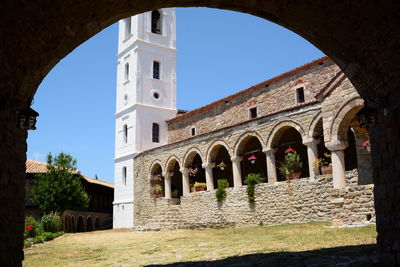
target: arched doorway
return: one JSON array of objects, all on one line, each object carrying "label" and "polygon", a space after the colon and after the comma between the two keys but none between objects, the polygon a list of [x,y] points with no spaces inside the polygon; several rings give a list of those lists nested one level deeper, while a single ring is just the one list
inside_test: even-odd
[{"label": "arched doorway", "polygon": [[279,171],[279,167],[283,164],[285,157],[285,151],[289,148],[296,150],[300,157],[301,163],[302,161],[301,176],[299,177],[309,177],[308,157],[307,152],[307,148],[302,142],[302,137],[296,129],[292,127],[284,127],[279,130],[274,138],[273,145],[276,150],[275,156],[277,163],[277,177],[278,181],[283,181],[287,178]]},{"label": "arched doorway", "polygon": [[189,176],[189,181],[191,192],[195,192],[196,188],[193,187],[196,182],[201,183],[206,183],[205,171],[202,165],[203,161],[201,157],[198,152],[194,151],[193,151],[189,153],[185,159],[185,164],[184,162],[185,167],[189,168],[190,169]]},{"label": "arched doorway", "polygon": [[255,136],[249,135],[241,140],[238,146],[237,152],[238,156],[242,156],[243,158],[241,162],[242,184],[244,184],[244,181],[248,174],[253,173],[260,173],[263,177],[267,177],[267,173],[266,156],[263,152],[263,148],[259,138]]},{"label": "arched doorway", "polygon": [[99,230],[100,228],[100,219],[97,217],[95,221],[95,225],[94,226],[95,230]]},{"label": "arched doorway", "polygon": [[[400,118],[397,111],[397,104],[400,97],[397,88],[400,83],[398,50],[400,45],[398,41],[399,32],[397,11],[399,7],[398,1],[378,1],[362,5],[350,5],[345,1],[327,5],[321,2],[311,5],[301,2],[297,3],[278,1],[261,4],[256,1],[245,2],[236,0],[223,3],[216,1],[190,1],[180,2],[165,0],[158,3],[142,1],[133,6],[125,0],[110,2],[104,11],[104,3],[100,1],[89,5],[84,1],[76,5],[64,6],[64,3],[34,2],[34,9],[45,11],[46,17],[36,12],[27,12],[29,8],[11,0],[6,2],[8,8],[2,10],[2,19],[12,23],[3,23],[3,52],[0,59],[6,67],[2,70],[3,92],[2,97],[5,103],[12,103],[1,111],[0,117],[5,119],[1,130],[5,149],[2,156],[9,159],[0,166],[4,173],[8,173],[2,180],[13,180],[2,193],[11,200],[17,199],[15,192],[22,190],[25,177],[24,168],[26,132],[17,130],[14,118],[16,111],[27,105],[27,99],[32,99],[37,86],[56,63],[76,47],[102,29],[119,19],[148,10],[176,5],[217,7],[251,13],[283,25],[302,35],[334,59],[346,74],[350,74],[351,80],[363,97],[367,97],[373,102],[379,117],[378,124],[372,135],[372,142],[375,146],[374,169],[376,173],[377,195],[383,195],[387,188],[398,188],[398,170],[396,165],[400,156],[396,153],[389,152],[390,149],[398,151],[400,145],[391,141],[400,139],[399,131],[388,131],[389,128],[400,124]],[[377,205],[379,234],[378,239],[380,252],[391,257],[382,257],[382,261],[389,265],[391,260],[396,258],[392,248],[400,239],[399,235],[392,235],[400,232],[396,223],[398,202],[393,195],[383,200],[385,205]],[[20,262],[23,257],[21,241],[17,252],[14,238],[8,238],[9,243],[1,254],[6,262]],[[23,209],[21,205],[4,215],[23,221]],[[29,24],[44,30],[25,32],[25,26]],[[11,223],[6,219],[4,229],[14,229]],[[27,72],[19,66],[32,66]],[[19,44],[25,49],[15,49],[15,44]],[[19,196],[17,200],[23,204],[23,196]],[[40,43],[36,40],[47,40]],[[10,132],[18,134],[9,135]],[[330,14],[328,20],[326,14]]]},{"label": "arched doorway", "polygon": [[89,216],[87,219],[86,226],[86,230],[89,231],[93,231],[93,221],[91,217]]},{"label": "arched doorway", "polygon": [[208,161],[212,163],[215,163],[215,166],[212,171],[213,175],[213,180],[214,188],[218,188],[218,180],[221,179],[227,179],[228,181],[229,187],[233,187],[234,186],[233,181],[233,177],[232,164],[231,157],[226,147],[220,144],[216,144],[218,145],[213,146],[210,151]]},{"label": "arched doorway", "polygon": [[84,220],[82,216],[79,216],[77,222],[77,226],[76,231],[79,232],[83,232],[85,231],[85,227]]},{"label": "arched doorway", "polygon": [[74,216],[71,216],[70,219],[70,232],[76,232],[76,228]]},{"label": "arched doorway", "polygon": [[160,164],[158,163],[154,163],[151,169],[150,182],[150,197],[154,198],[161,197],[165,196],[165,180],[163,176],[162,175],[162,169]]},{"label": "arched doorway", "polygon": [[168,163],[166,168],[167,172],[171,172],[172,173],[171,180],[171,197],[174,198],[179,198],[184,195],[183,194],[182,175],[181,171],[180,170],[180,166],[177,160],[175,159],[171,159]]}]

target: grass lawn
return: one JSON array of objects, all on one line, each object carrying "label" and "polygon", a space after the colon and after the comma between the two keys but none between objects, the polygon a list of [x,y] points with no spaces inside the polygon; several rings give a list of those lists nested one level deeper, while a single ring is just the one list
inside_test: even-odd
[{"label": "grass lawn", "polygon": [[260,254],[280,252],[316,251],[315,253],[322,253],[319,249],[343,246],[376,244],[376,232],[374,226],[370,226],[355,228],[327,228],[328,223],[313,223],[272,226],[263,226],[210,230],[167,232],[135,232],[127,230],[113,230],[71,234],[67,234],[47,243],[34,246],[25,250],[24,266],[108,266],[112,265],[119,266],[140,266],[152,264],[164,264],[191,261],[213,261],[229,257],[250,254]]}]

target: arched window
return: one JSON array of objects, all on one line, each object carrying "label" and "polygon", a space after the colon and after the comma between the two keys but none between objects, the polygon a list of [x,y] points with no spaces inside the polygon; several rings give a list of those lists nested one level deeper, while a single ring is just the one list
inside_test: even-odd
[{"label": "arched window", "polygon": [[151,14],[151,32],[157,34],[162,34],[161,27],[161,15],[159,11],[157,10],[153,10]]},{"label": "arched window", "polygon": [[160,79],[160,63],[156,61],[153,61],[153,78],[156,79]]},{"label": "arched window", "polygon": [[153,123],[152,126],[152,142],[159,143],[159,124],[155,123]]},{"label": "arched window", "polygon": [[127,168],[124,166],[122,169],[122,183],[125,187],[126,186],[127,178]]},{"label": "arched window", "polygon": [[127,143],[128,141],[128,129],[126,123],[123,127],[123,139],[124,143]]}]

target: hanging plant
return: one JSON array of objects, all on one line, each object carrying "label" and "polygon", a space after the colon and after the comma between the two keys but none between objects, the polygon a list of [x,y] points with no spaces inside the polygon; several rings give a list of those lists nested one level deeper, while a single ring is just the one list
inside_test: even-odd
[{"label": "hanging plant", "polygon": [[362,145],[366,150],[370,152],[371,150],[371,144],[369,139],[365,140],[362,144]]},{"label": "hanging plant", "polygon": [[195,177],[196,176],[198,172],[198,168],[193,169],[192,167],[189,173],[190,176]]},{"label": "hanging plant", "polygon": [[254,193],[255,189],[255,185],[258,184],[262,183],[265,179],[260,173],[254,174],[256,173],[249,173],[244,182],[247,184],[247,188],[246,189],[248,196],[249,203],[250,202],[255,202],[255,198]]},{"label": "hanging plant", "polygon": [[216,191],[216,195],[217,201],[221,201],[222,200],[226,197],[227,193],[225,189],[225,188],[229,186],[227,179],[219,179],[218,182],[218,187]]},{"label": "hanging plant", "polygon": [[253,155],[247,159],[253,164],[255,164],[256,160],[256,157]]},{"label": "hanging plant", "polygon": [[224,170],[227,166],[223,161],[221,163],[216,166],[219,168],[221,169],[219,170]]}]

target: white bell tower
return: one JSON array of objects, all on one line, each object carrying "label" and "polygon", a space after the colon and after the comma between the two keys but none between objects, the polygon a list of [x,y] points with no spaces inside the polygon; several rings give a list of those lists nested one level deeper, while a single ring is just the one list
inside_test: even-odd
[{"label": "white bell tower", "polygon": [[176,107],[176,21],[175,8],[167,8],[148,12],[124,19],[119,22],[119,36],[117,60],[117,77],[116,94],[115,165],[114,184],[115,184],[113,208],[113,228],[129,228],[134,226],[134,181],[135,177],[134,158],[138,153],[167,143],[167,126],[165,121],[176,116],[177,112]]}]

